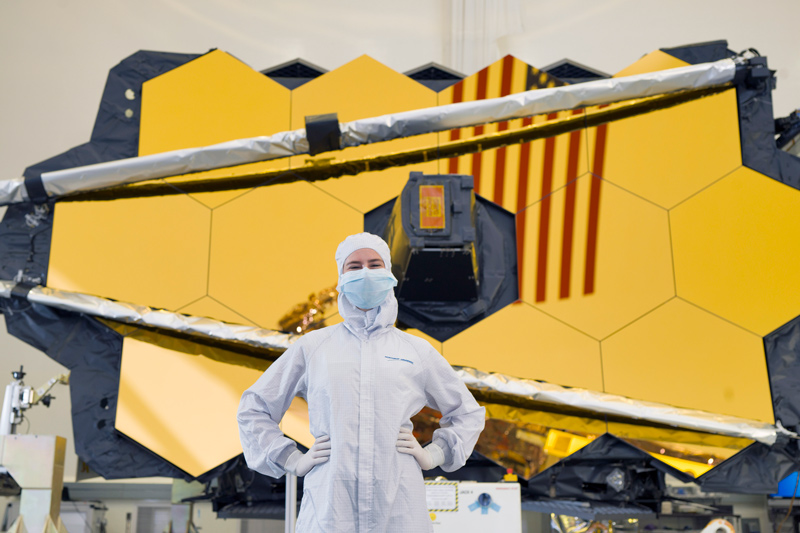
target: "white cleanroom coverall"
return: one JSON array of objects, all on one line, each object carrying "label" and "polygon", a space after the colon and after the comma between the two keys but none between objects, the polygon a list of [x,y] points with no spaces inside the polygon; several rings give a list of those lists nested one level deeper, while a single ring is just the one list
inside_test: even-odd
[{"label": "white cleanroom coverall", "polygon": [[427,405],[441,412],[440,428],[433,433],[433,441],[444,453],[443,470],[452,472],[464,465],[484,426],[485,409],[480,407],[444,358],[426,341],[403,332],[393,326],[397,313],[397,301],[391,291],[382,305],[366,312],[357,309],[341,294],[339,298],[339,311],[345,322],[306,334],[294,344],[243,394],[238,415],[241,440],[248,467],[275,478],[284,475],[286,460],[296,449],[295,443],[283,435],[277,425],[295,396],[306,398],[309,407],[310,429],[315,439],[328,434],[332,448],[329,461],[317,465],[305,476],[303,497],[296,530],[300,533],[431,532],[432,526],[428,513],[422,471],[414,457],[397,451],[396,444],[400,427],[412,428],[411,418]]}]

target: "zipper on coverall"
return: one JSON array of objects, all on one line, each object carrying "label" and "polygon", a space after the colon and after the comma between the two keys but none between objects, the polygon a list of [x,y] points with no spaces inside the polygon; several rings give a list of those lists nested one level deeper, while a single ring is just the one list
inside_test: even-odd
[{"label": "zipper on coverall", "polygon": [[373,507],[375,428],[374,423],[373,378],[373,367],[374,359],[368,339],[363,339],[361,344],[359,411],[358,466],[357,478],[358,512],[359,533],[367,533],[373,529],[375,522]]}]

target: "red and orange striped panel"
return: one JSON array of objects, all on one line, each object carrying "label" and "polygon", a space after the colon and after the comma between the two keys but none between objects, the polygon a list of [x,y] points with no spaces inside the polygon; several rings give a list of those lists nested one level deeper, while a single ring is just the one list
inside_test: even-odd
[{"label": "red and orange striped panel", "polygon": [[[479,152],[440,163],[440,171],[474,175],[476,192],[517,215],[517,240],[521,297],[529,302],[544,302],[547,298],[548,279],[558,276],[558,291],[549,297],[570,297],[572,276],[579,276],[583,279],[582,294],[592,294],[595,289],[597,234],[602,180],[591,180],[588,202],[589,216],[584,245],[586,249],[584,265],[575,265],[573,250],[575,246],[578,177],[589,172],[602,176],[608,126],[601,126],[528,143]],[[498,97],[525,91],[562,85],[561,81],[509,55],[440,93],[439,105]],[[464,139],[487,133],[498,132],[584,113],[579,109],[553,114],[455,130],[441,135],[440,142]],[[560,262],[552,274],[547,267],[553,238],[560,238]],[[564,209],[557,221],[553,212],[552,193],[565,187]],[[541,203],[535,214],[527,207]],[[527,219],[536,216],[536,225]]]}]

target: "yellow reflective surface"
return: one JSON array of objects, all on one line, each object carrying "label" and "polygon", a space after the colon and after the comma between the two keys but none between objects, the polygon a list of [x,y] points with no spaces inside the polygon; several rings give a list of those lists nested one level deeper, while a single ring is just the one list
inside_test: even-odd
[{"label": "yellow reflective surface", "polygon": [[683,429],[671,427],[639,425],[624,422],[608,421],[606,425],[608,432],[630,442],[637,441],[643,442],[670,443],[670,447],[680,450],[687,450],[704,449],[713,450],[721,458],[727,458],[756,441],[749,439]]},{"label": "yellow reflective surface", "polygon": [[86,293],[159,308],[177,309],[204,296],[206,292],[209,247],[208,234],[211,223],[211,210],[185,195],[164,197],[96,202],[56,203],[48,271],[48,287]]},{"label": "yellow reflective surface", "polygon": [[540,380],[567,386],[602,390],[602,381],[600,363],[599,343],[587,335],[524,303],[510,305],[493,314],[464,331],[444,342],[443,355],[451,364],[477,368],[487,372],[496,372],[518,377]]},{"label": "yellow reflective surface", "polygon": [[288,124],[290,91],[276,82],[223,51],[214,50],[179,67],[145,82],[142,89],[142,115],[140,125],[140,155],[208,145],[241,138],[252,137],[284,131]]},{"label": "yellow reflective surface", "polygon": [[301,334],[324,326],[325,319],[338,312],[338,292],[334,284],[329,287],[311,293],[305,301],[297,303],[294,307],[279,319],[280,330]]},{"label": "yellow reflective surface", "polygon": [[130,326],[109,320],[101,320],[104,324],[113,329],[125,337],[146,343],[159,346],[165,349],[190,355],[202,356],[217,362],[245,367],[263,372],[272,362],[262,357],[260,352],[252,350],[253,355],[249,355],[217,346],[213,346],[170,335],[165,335],[159,332]]},{"label": "yellow reflective surface", "polygon": [[753,443],[753,440],[671,427],[640,425],[633,422],[606,421],[602,415],[591,413],[582,416],[549,410],[554,406],[548,406],[546,410],[531,409],[487,402],[480,402],[485,407],[487,419],[509,420],[525,425],[553,428],[575,434],[598,435],[607,432],[629,441],[664,443],[671,443],[670,446],[679,450],[710,449],[718,450],[722,457],[727,457]]},{"label": "yellow reflective surface", "polygon": [[696,478],[704,474],[713,467],[712,466],[701,462],[688,460],[661,454],[651,453],[652,456],[673,467],[681,471],[689,474]]},{"label": "yellow reflective surface", "polygon": [[255,326],[256,324],[230,308],[222,304],[209,296],[205,296],[191,303],[176,310],[176,312],[189,315],[214,318],[226,322],[245,325]]},{"label": "yellow reflective surface", "polygon": [[[800,261],[800,242],[792,214],[798,212],[797,192],[745,168],[733,171],[740,163],[734,91],[611,124],[605,129],[592,128],[507,148],[449,160],[323,181],[227,192],[109,202],[57,204],[48,285],[232,322],[276,328],[281,317],[310,295],[336,282],[332,256],[342,238],[363,228],[363,213],[399,194],[411,170],[480,173],[478,192],[517,215],[519,270],[522,303],[509,306],[444,343],[431,342],[453,364],[595,390],[608,390],[639,398],[767,420],[772,416],[763,358],[752,350],[754,336],[730,325],[726,319],[762,336],[798,314],[799,283],[788,266]],[[303,127],[305,115],[337,112],[342,121],[455,102],[455,88],[436,93],[364,56],[290,92],[223,52],[212,52],[147,83],[143,93],[140,153],[144,154]],[[511,93],[555,84],[517,59],[504,59],[463,80],[461,101],[476,100],[482,82],[487,97],[500,96],[507,71]],[[294,168],[329,158],[346,159],[450,141],[448,132],[290,160]],[[654,52],[618,74],[631,74],[686,65],[662,52]],[[288,168],[289,159],[203,173],[196,177],[239,175],[254,168]],[[603,434],[604,427],[586,426],[552,426],[563,432]],[[722,338],[709,361],[700,346],[716,334]],[[342,321],[332,305],[325,325]],[[676,278],[678,296],[710,312],[699,309],[674,299]],[[473,127],[459,132],[461,140],[476,135]],[[590,263],[594,265],[593,287],[587,291]],[[595,224],[594,252],[590,254],[591,226]],[[522,119],[509,122],[508,129],[521,127]],[[654,354],[677,364],[653,360]],[[719,350],[729,348],[727,363]]]},{"label": "yellow reflective surface", "polygon": [[607,425],[604,420],[561,413],[548,410],[529,409],[494,403],[480,402],[486,408],[486,419],[492,419],[513,421],[522,425],[547,427],[575,433],[600,435],[606,432]]},{"label": "yellow reflective surface", "polygon": [[689,64],[670,55],[660,50],[656,50],[644,56],[632,64],[615,74],[614,77],[621,77],[681,67],[690,65]]},{"label": "yellow reflective surface", "polygon": [[[143,83],[140,129],[139,156],[185,148],[204,146],[237,139],[268,135],[290,129],[290,91],[232,56],[220,50],[214,50],[182,66]],[[236,168],[249,171],[283,168],[288,168],[288,161],[285,159],[273,162],[266,162],[194,174],[197,179],[237,175]],[[211,194],[196,194],[192,196],[212,208],[240,195],[242,191],[227,191]]]},{"label": "yellow reflective surface", "polygon": [[696,478],[704,474],[751,443],[744,439],[740,446],[720,447],[692,444],[654,439],[655,440],[623,439],[629,443],[648,453],[657,459],[681,471],[689,474]]},{"label": "yellow reflective surface", "polygon": [[[751,444],[751,440],[678,429],[605,421],[601,419],[535,409],[520,408],[501,404],[480,402],[486,409],[486,426],[477,443],[476,450],[509,468],[522,477],[529,478],[577,451],[605,433],[611,433],[659,460],[696,477],[716,466]],[[416,437],[422,442],[430,439],[433,431],[438,427],[440,413],[426,408],[413,419]]]},{"label": "yellow reflective surface", "polygon": [[609,125],[603,178],[631,192],[666,208],[672,207],[741,165],[736,89],[731,89],[724,93],[707,97],[675,107],[614,122]]},{"label": "yellow reflective surface", "polygon": [[308,183],[299,183],[258,188],[214,210],[211,237],[211,251],[208,295],[259,326],[270,329],[279,329],[279,320],[297,304],[306,301],[310,294],[335,284],[337,279],[334,256],[337,245],[346,236],[363,230],[363,216],[354,209]]},{"label": "yellow reflective surface", "polygon": [[[578,179],[572,192],[574,200],[570,204],[569,187],[563,187],[527,209],[525,234],[539,236],[536,247],[526,246],[526,263],[536,265],[535,276],[525,276],[530,279],[523,287],[522,298],[536,307],[594,338],[601,340],[675,295],[671,259],[667,211],[588,173]],[[596,228],[594,263],[590,262],[589,244],[592,239],[590,205],[592,186],[601,189],[595,218]],[[590,292],[587,286],[587,279],[594,281]],[[547,248],[539,244],[546,235]],[[566,212],[569,207],[573,209],[571,218]],[[541,212],[549,209],[549,219]],[[572,222],[570,233],[567,219]]]},{"label": "yellow reflective surface", "polygon": [[123,350],[115,428],[193,476],[198,476],[241,453],[236,418],[236,412],[241,394],[258,379],[262,371],[220,362],[209,358],[175,351],[126,336],[123,342]]},{"label": "yellow reflective surface", "polygon": [[344,322],[344,320],[341,316],[338,311],[326,317],[323,321],[324,326],[329,326],[337,324]]},{"label": "yellow reflective surface", "polygon": [[592,439],[579,435],[553,429],[547,431],[543,449],[549,455],[554,457],[563,458],[568,456],[574,453],[590,443]]},{"label": "yellow reflective surface", "polygon": [[[336,113],[341,123],[393,113],[436,106],[436,93],[417,82],[393,70],[366,55],[358,58],[299,87],[292,91],[291,117],[291,129],[305,128],[305,116]],[[373,172],[314,183],[314,186],[339,199],[363,213],[375,208],[398,195],[408,179],[409,172],[418,171],[435,175],[438,163],[433,162]],[[436,134],[430,134],[351,148],[342,151],[322,153],[316,156],[298,156],[290,158],[292,167],[304,166],[315,161],[333,158],[340,160],[356,159],[369,155],[388,153],[436,144]]]},{"label": "yellow reflective surface", "polygon": [[[542,198],[542,176],[546,159],[551,162],[554,189],[566,182],[567,165],[570,152],[577,158],[575,175],[583,174],[587,170],[585,133],[581,132],[571,136],[567,134],[556,137],[552,143],[553,149],[546,155],[544,140],[508,146],[500,149],[483,150],[478,153],[439,161],[439,172],[472,175],[475,180],[475,192],[501,206],[512,213]],[[549,75],[512,56],[506,56],[438,93],[438,105],[444,105],[493,98],[540,88],[550,88],[562,83]],[[529,119],[519,119],[438,133],[440,143],[469,139],[477,136],[518,129],[522,126],[547,121],[547,115]],[[560,119],[573,115],[571,111],[554,114]]]},{"label": "yellow reflective surface", "polygon": [[602,342],[604,380],[606,392],[645,400],[774,423],[762,338],[750,332],[680,299],[673,299]]},{"label": "yellow reflective surface", "polygon": [[797,221],[800,210],[800,191],[743,167],[674,209],[670,214],[672,230],[678,295],[699,306],[761,336],[765,335],[798,315],[798,303],[800,299],[800,280],[796,267],[800,262],[800,226]]}]

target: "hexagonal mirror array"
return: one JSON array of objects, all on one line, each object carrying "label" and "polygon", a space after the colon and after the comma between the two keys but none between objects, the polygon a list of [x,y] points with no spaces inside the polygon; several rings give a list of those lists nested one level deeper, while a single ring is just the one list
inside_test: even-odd
[{"label": "hexagonal mirror array", "polygon": [[[475,192],[514,215],[519,299],[441,343],[417,328],[409,331],[429,340],[454,365],[762,421],[774,421],[762,337],[799,314],[797,278],[781,265],[797,263],[800,235],[791,217],[800,207],[800,192],[742,166],[735,89],[717,95],[597,127],[451,159],[316,182],[301,182],[250,189],[101,202],[57,203],[47,285],[274,330],[293,307],[336,284],[333,254],[340,239],[363,228],[363,215],[399,195],[411,171],[473,175]],[[145,83],[142,94],[140,155],[299,128],[306,115],[337,112],[341,122],[407,110],[495,97],[562,83],[510,56],[437,93],[367,57],[361,57],[290,92],[222,51],[214,51]],[[327,159],[346,160],[504,131],[584,113],[578,110],[410,138],[331,153],[202,173],[197,178],[224,177],[257,170],[293,170]],[[591,440],[610,426],[584,428],[534,419],[512,422],[510,414],[497,413],[498,424],[518,423],[519,442],[538,443],[550,451],[538,459],[537,471],[562,452]],[[685,435],[674,440],[687,450],[685,459],[724,460],[731,452],[701,448],[706,445],[735,451],[748,443],[709,443]],[[619,74],[659,70],[685,63],[662,52],[649,55]],[[229,376],[206,365],[196,370],[220,387],[244,388],[251,377]],[[159,445],[132,415],[119,421],[121,430],[157,452]],[[619,427],[613,430],[650,454],[653,441],[669,439]],[[143,394],[131,388],[120,394],[121,413],[135,412]],[[543,426],[585,439],[557,446]],[[208,461],[181,468],[194,473],[234,451],[235,446]],[[325,325],[339,321],[335,306],[325,308]],[[140,371],[129,370],[137,383],[146,382]],[[144,348],[142,361],[158,350]]]}]

